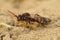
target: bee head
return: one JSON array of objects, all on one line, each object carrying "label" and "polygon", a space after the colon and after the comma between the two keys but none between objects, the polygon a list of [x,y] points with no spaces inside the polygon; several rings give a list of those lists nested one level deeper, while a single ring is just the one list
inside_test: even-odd
[{"label": "bee head", "polygon": [[20,15],[18,15],[18,20],[19,22],[22,18],[22,16]]}]

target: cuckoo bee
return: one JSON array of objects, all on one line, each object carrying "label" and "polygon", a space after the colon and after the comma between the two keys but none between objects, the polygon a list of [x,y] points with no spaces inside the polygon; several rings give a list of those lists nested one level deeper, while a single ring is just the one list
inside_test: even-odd
[{"label": "cuckoo bee", "polygon": [[[37,14],[34,14],[34,17],[32,17],[30,13],[24,13],[22,15],[15,15],[14,13],[9,10],[7,11],[10,12],[12,15],[14,15],[14,17],[16,17],[17,18],[18,23],[21,23],[24,22],[24,24],[23,24],[26,28],[32,28],[32,29],[35,29],[37,25],[36,24],[42,25],[43,26],[46,25],[51,22],[51,19],[48,18],[42,17],[40,15]],[[35,26],[31,26],[31,24]],[[25,25],[25,24],[27,24]],[[35,23],[36,23],[36,24]],[[20,24],[19,25],[20,25]]]}]

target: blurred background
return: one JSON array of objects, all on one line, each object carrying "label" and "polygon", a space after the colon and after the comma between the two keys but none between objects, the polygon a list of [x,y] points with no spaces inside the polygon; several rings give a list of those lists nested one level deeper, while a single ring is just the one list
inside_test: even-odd
[{"label": "blurred background", "polygon": [[[60,40],[60,0],[0,0],[0,22],[3,22],[11,25],[15,20],[16,22],[16,18],[7,11],[7,9],[11,11],[15,14],[17,15],[27,12],[33,15],[33,14],[37,14],[36,13],[44,17],[50,18],[52,21],[48,26],[47,24],[47,28],[40,28],[42,27],[38,28],[39,29],[35,31],[33,30],[29,31],[29,33],[23,32],[20,31],[25,28],[15,27],[13,27],[13,29],[9,31],[7,28],[0,28],[0,39],[1,37],[1,33],[3,35],[7,35],[2,39],[5,40]],[[10,36],[12,35],[13,35],[11,39]],[[26,30],[28,30],[27,28]]]}]

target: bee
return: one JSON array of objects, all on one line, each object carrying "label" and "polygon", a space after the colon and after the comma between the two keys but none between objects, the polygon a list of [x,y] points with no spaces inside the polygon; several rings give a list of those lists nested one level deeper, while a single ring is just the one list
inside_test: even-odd
[{"label": "bee", "polygon": [[13,17],[16,17],[18,22],[16,24],[20,26],[22,25],[23,26],[27,28],[37,29],[35,28],[39,25],[35,25],[38,24],[44,26],[50,23],[51,21],[51,19],[43,17],[37,14],[34,14],[34,17],[30,17],[32,16],[28,13],[24,13],[21,15],[16,16],[18,15],[16,15],[12,12],[8,10],[8,12],[9,12],[13,15],[15,16]]}]

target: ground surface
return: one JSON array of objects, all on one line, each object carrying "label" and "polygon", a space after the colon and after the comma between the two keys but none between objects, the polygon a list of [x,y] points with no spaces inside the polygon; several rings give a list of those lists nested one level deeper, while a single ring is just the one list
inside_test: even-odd
[{"label": "ground surface", "polygon": [[[60,40],[60,0],[26,0],[23,3],[20,4],[20,8],[14,8],[14,5],[10,1],[7,1],[7,0],[0,0],[0,14],[6,14],[2,16],[0,16],[0,20],[1,22],[11,22],[12,21],[12,19],[14,20],[12,17],[10,17],[10,14],[7,12],[7,9],[11,10],[13,12],[17,15],[25,12],[28,12],[32,14],[38,13],[39,15],[50,18],[52,20],[51,24],[47,25],[47,28],[41,28],[41,27],[35,31],[34,30],[32,30],[28,32],[22,32],[22,30],[23,28],[20,28],[20,27],[14,27],[12,30],[9,31],[7,28],[0,28],[0,35],[6,35],[3,37],[3,40]],[[13,35],[11,39],[10,36]],[[8,15],[7,17],[6,15]],[[9,16],[9,17],[8,16]],[[5,19],[4,19],[5,18]],[[3,19],[3,20],[2,19]],[[28,30],[28,29],[27,29]]]}]

